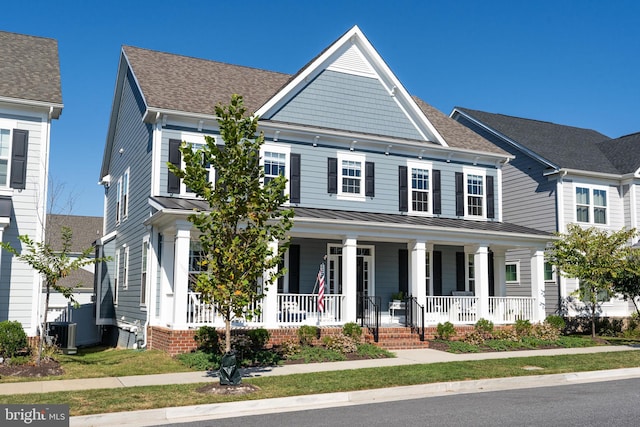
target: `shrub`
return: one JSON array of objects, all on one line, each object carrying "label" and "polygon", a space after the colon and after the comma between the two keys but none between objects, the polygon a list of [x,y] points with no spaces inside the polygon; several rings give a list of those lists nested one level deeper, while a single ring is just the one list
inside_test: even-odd
[{"label": "shrub", "polygon": [[264,348],[268,342],[270,337],[269,333],[266,329],[262,328],[252,329],[247,331],[247,334],[251,341],[252,345],[252,351],[256,352]]},{"label": "shrub", "polygon": [[0,356],[7,358],[12,358],[20,351],[28,347],[27,337],[20,322],[16,321],[2,321],[0,324]]},{"label": "shrub", "polygon": [[250,357],[253,353],[252,348],[252,341],[248,335],[243,331],[239,331],[241,332],[237,332],[231,336],[231,347],[237,354],[239,359],[242,359],[246,357]]},{"label": "shrub", "polygon": [[513,342],[519,342],[520,338],[514,328],[508,328],[504,329],[501,329],[495,332],[493,336],[495,340],[499,340]]},{"label": "shrub", "polygon": [[475,353],[479,352],[478,346],[470,344],[466,342],[462,341],[451,341],[449,348],[449,352],[456,353]]},{"label": "shrub", "polygon": [[210,326],[201,326],[196,332],[194,338],[197,344],[199,350],[206,352],[217,354],[221,352],[220,343],[220,338],[215,328]]},{"label": "shrub", "polygon": [[544,322],[556,328],[560,331],[564,330],[566,323],[563,317],[558,315],[548,315]]},{"label": "shrub", "polygon": [[456,332],[454,325],[450,322],[446,321],[444,324],[440,323],[437,326],[437,332],[438,338],[445,340],[448,340],[457,333]]},{"label": "shrub", "polygon": [[280,354],[285,358],[291,358],[296,355],[301,351],[301,346],[299,341],[291,340],[285,340],[280,346]]},{"label": "shrub", "polygon": [[482,334],[481,335],[478,331],[474,331],[465,335],[463,341],[471,345],[478,346],[484,344],[485,340],[485,339]]},{"label": "shrub", "polygon": [[337,335],[330,335],[323,337],[322,341],[325,347],[329,350],[335,351],[339,352],[343,354],[353,353],[357,352],[358,347],[354,339],[350,337],[343,334]]},{"label": "shrub", "polygon": [[560,336],[560,330],[554,326],[550,324],[545,322],[545,323],[535,325],[532,329],[532,333],[535,338],[546,341],[556,341]]},{"label": "shrub", "polygon": [[209,351],[197,350],[190,353],[185,353],[177,355],[176,357],[181,363],[190,368],[200,370],[214,370],[219,368],[221,359],[221,355],[217,353],[213,353]]},{"label": "shrub", "polygon": [[316,338],[318,338],[319,334],[319,328],[315,326],[309,325],[303,325],[298,329],[297,334],[299,338],[301,346],[311,346]]},{"label": "shrub", "polygon": [[529,336],[531,334],[531,330],[532,326],[529,320],[521,319],[517,319],[515,325],[515,330],[518,335],[518,336],[523,337]]},{"label": "shrub", "polygon": [[475,327],[475,331],[484,336],[486,338],[484,339],[490,338],[494,330],[494,323],[486,319],[481,318],[476,322]]},{"label": "shrub", "polygon": [[345,336],[347,336],[351,338],[356,342],[360,342],[362,334],[362,328],[357,324],[353,322],[350,322],[343,325],[342,332]]}]

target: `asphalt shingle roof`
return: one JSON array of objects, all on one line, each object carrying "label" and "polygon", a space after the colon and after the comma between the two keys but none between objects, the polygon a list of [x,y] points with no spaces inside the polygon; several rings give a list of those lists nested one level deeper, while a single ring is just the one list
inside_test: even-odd
[{"label": "asphalt shingle roof", "polygon": [[[215,105],[219,103],[226,104],[233,93],[242,94],[248,111],[255,112],[296,76],[286,74],[173,54],[124,45],[123,49],[144,96],[148,107],[201,114],[213,114]],[[450,147],[500,154],[506,154],[505,152],[418,98],[414,97],[415,102],[444,138]],[[313,60],[301,69],[308,67]]]},{"label": "asphalt shingle roof", "polygon": [[640,168],[640,133],[635,133],[615,139],[598,143],[598,147],[615,167],[618,169],[621,174],[634,173]]},{"label": "asphalt shingle roof", "polygon": [[4,97],[37,101],[55,104],[62,104],[62,98],[60,72],[57,41],[53,39],[32,36],[0,31],[0,96]]},{"label": "asphalt shingle roof", "polygon": [[[556,124],[554,123],[485,112],[459,107],[454,108],[474,118],[495,131],[525,147],[551,163],[561,168],[616,174],[620,173],[619,169],[609,156],[604,156],[599,147],[607,145],[610,138],[594,130]],[[618,156],[626,156],[625,152],[618,152]]]},{"label": "asphalt shingle roof", "polygon": [[87,248],[92,246],[94,242],[102,236],[103,226],[103,217],[50,214],[47,217],[47,242],[52,245],[53,250],[62,250],[62,227],[70,227],[72,234],[70,253],[80,253]]}]

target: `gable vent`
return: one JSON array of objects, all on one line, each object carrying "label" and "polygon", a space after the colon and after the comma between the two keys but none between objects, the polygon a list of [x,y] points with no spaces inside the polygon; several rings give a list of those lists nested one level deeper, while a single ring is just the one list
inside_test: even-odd
[{"label": "gable vent", "polygon": [[369,77],[376,77],[376,73],[369,63],[355,45],[351,45],[348,49],[341,54],[327,69],[340,72],[361,75]]}]

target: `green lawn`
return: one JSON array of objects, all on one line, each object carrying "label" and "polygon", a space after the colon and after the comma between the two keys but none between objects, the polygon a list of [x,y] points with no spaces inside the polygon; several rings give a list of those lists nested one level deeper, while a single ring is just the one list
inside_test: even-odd
[{"label": "green lawn", "polygon": [[[147,409],[171,406],[180,406],[312,394],[359,390],[440,382],[587,371],[608,369],[640,367],[640,351],[630,351],[577,355],[545,356],[476,361],[456,362],[377,368],[330,372],[319,374],[303,374],[246,379],[242,381],[259,386],[260,392],[242,396],[221,396],[201,393],[197,391],[203,384],[178,385],[95,390],[7,396],[0,396],[0,403],[59,404],[69,404],[71,415],[79,415]],[[542,369],[531,371],[523,368],[533,365]]]}]

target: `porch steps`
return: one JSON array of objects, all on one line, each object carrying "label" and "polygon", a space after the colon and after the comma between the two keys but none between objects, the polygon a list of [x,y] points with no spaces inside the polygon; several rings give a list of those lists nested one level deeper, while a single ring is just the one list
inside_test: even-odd
[{"label": "porch steps", "polygon": [[379,333],[379,339],[377,343],[373,343],[373,337],[367,330],[366,335],[369,342],[376,344],[378,346],[388,350],[413,349],[428,348],[429,344],[428,341],[420,341],[419,335],[411,331],[411,329],[407,327],[381,327]]}]

